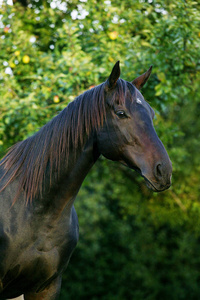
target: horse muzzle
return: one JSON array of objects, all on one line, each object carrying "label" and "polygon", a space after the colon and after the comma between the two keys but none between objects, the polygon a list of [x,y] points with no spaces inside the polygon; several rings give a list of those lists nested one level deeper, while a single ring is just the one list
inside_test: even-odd
[{"label": "horse muzzle", "polygon": [[145,180],[147,187],[156,192],[160,192],[170,188],[171,184],[172,172],[172,165],[170,160],[168,163],[169,164],[160,164],[162,163],[157,164],[150,177],[148,174],[141,174],[142,176]]}]

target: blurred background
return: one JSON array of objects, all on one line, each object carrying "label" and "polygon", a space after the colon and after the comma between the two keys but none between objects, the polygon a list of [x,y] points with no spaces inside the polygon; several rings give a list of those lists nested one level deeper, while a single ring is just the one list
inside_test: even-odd
[{"label": "blurred background", "polygon": [[0,0],[0,152],[1,158],[11,145],[30,136],[60,111],[80,93],[106,80],[117,60],[121,61],[121,77],[129,82],[153,65],[153,72],[142,93],[156,112],[154,123],[157,132],[168,151],[173,165],[173,184],[169,191],[157,194],[147,189],[142,178],[133,171],[118,164],[101,158],[96,164],[85,180],[75,203],[80,225],[80,239],[63,278],[61,300],[68,299],[117,300],[130,299],[143,300],[200,299],[200,111],[200,3],[193,0],[148,0],[105,0],[68,0],[63,1],[59,0]]}]

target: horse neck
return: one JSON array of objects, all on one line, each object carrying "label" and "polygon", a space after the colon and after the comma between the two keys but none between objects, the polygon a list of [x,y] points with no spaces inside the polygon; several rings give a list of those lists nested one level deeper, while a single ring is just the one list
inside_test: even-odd
[{"label": "horse neck", "polygon": [[63,166],[62,167],[61,175],[58,181],[53,182],[50,188],[50,190],[46,196],[47,201],[52,204],[53,209],[57,208],[58,211],[62,211],[66,206],[72,206],[76,196],[79,190],[84,179],[100,155],[98,151],[96,142],[94,138],[90,137],[84,146],[76,148],[70,155],[68,159],[68,164]]}]

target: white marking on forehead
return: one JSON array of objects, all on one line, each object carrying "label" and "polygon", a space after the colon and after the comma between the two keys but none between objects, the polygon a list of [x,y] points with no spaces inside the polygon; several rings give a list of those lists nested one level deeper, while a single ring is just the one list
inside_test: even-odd
[{"label": "white marking on forehead", "polygon": [[138,98],[137,97],[136,101],[138,104],[142,104],[142,101]]}]

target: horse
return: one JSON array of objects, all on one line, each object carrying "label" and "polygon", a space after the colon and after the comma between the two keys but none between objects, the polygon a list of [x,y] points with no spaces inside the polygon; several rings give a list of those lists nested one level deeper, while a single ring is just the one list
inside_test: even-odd
[{"label": "horse", "polygon": [[151,73],[152,67],[131,82],[126,81],[120,78],[120,65],[118,60],[114,66],[107,80],[101,84],[84,92],[80,95],[34,135],[12,146],[0,162],[0,299],[14,298],[24,294],[24,300],[54,300],[58,299],[61,286],[62,273],[66,268],[78,240],[79,231],[77,215],[74,206],[75,199],[84,179],[93,165],[101,155],[110,160],[117,161],[138,172],[145,180],[149,188],[156,192],[164,191],[170,187],[171,183],[172,165],[166,150],[157,135],[153,126],[154,111],[144,99],[139,90],[148,79]]}]

